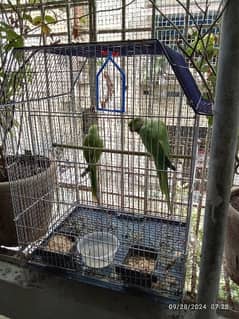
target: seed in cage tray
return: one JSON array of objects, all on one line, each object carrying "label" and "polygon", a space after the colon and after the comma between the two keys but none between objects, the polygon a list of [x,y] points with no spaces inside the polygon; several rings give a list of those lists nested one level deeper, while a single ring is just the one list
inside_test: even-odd
[{"label": "seed in cage tray", "polygon": [[156,250],[143,246],[132,246],[129,250],[127,255],[122,265],[116,267],[116,271],[118,275],[120,275],[121,280],[122,280],[128,284],[133,285],[150,288],[152,285],[152,283],[157,281],[157,277],[154,273],[156,265],[157,254],[158,255]]},{"label": "seed in cage tray", "polygon": [[125,263],[126,265],[130,266],[130,267],[135,269],[144,271],[149,272],[150,272],[154,271],[155,265],[155,261],[154,259],[141,256],[131,256],[129,257],[128,257]]},{"label": "seed in cage tray", "polygon": [[167,280],[170,285],[174,285],[174,286],[178,284],[178,283],[175,277],[168,277],[168,279]]},{"label": "seed in cage tray", "polygon": [[66,253],[70,252],[74,244],[71,239],[63,235],[54,235],[48,242],[46,247],[51,251],[56,252],[61,252]]}]

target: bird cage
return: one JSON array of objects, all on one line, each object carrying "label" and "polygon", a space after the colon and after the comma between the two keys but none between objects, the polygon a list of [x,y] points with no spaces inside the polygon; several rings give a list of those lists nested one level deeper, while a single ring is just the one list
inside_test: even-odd
[{"label": "bird cage", "polygon": [[182,55],[155,40],[144,40],[62,45],[16,49],[10,58],[7,76],[15,72],[15,100],[2,107],[13,106],[15,121],[19,123],[8,141],[8,167],[18,240],[31,265],[59,270],[63,276],[100,286],[127,292],[133,288],[162,299],[176,302],[181,299],[184,287],[187,246],[192,200],[192,191],[199,116],[211,114],[211,104],[202,97]]}]

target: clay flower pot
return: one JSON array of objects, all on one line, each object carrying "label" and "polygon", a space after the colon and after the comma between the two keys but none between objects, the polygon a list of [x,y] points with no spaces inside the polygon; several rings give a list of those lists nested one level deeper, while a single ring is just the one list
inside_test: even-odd
[{"label": "clay flower pot", "polygon": [[[38,174],[24,178],[17,179],[10,182],[0,182],[0,244],[7,245],[13,245],[29,243],[38,239],[46,233],[52,216],[53,187],[56,179],[56,167],[47,159],[43,159],[48,162],[45,169]],[[18,235],[17,237],[16,225],[18,231]],[[19,169],[13,168],[17,171]]]}]

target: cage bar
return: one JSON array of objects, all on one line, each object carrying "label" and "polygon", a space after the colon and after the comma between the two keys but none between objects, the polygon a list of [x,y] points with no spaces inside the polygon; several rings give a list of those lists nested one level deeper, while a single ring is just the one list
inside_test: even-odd
[{"label": "cage bar", "polygon": [[[21,124],[12,135],[8,145],[8,170],[11,186],[19,245],[24,247],[31,265],[52,268],[73,279],[126,292],[133,288],[168,301],[180,301],[183,292],[189,225],[192,200],[192,193],[199,114],[211,114],[211,104],[203,98],[182,56],[156,40],[128,41],[102,42],[25,48],[15,50],[10,58],[8,73],[16,70],[16,84],[20,73],[24,79],[14,101],[15,117]],[[92,88],[92,63],[96,68],[95,77],[101,66],[105,51],[117,52],[113,59],[124,72],[126,80],[125,101],[125,113],[103,112],[97,111],[96,95]],[[141,136],[130,128],[130,121],[137,118],[147,126],[154,122],[156,135],[163,126],[167,132],[170,151],[168,157],[172,163],[167,167],[163,156],[164,169],[158,169]],[[162,191],[159,175],[164,172],[168,176],[169,198]],[[86,142],[88,136],[96,129],[103,144],[99,146]],[[115,71],[111,67],[108,71],[115,91],[120,88],[120,83],[115,78]],[[15,55],[23,51],[25,58],[24,68],[19,65]],[[95,194],[91,178],[93,168],[97,179],[97,191]],[[154,140],[156,150],[160,149],[158,140]],[[101,154],[95,163],[97,152]],[[153,143],[149,135],[149,144]]]}]

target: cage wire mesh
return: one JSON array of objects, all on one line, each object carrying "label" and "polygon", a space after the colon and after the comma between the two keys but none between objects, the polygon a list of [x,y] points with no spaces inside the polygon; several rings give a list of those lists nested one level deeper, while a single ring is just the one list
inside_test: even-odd
[{"label": "cage wire mesh", "polygon": [[[203,30],[207,30],[216,17],[220,0],[210,1],[210,7],[204,20],[198,6],[205,10],[207,4],[206,0],[198,1],[195,7],[195,1],[180,1],[184,5],[189,5],[191,16],[187,14],[175,0],[165,1],[159,0],[155,2],[157,6],[165,15],[159,14],[150,1],[141,0],[131,1],[109,1],[105,2],[96,0],[97,1],[59,1],[49,2],[41,1],[36,5],[25,3],[33,17],[54,12],[58,21],[51,25],[51,37],[42,37],[39,28],[27,33],[25,41],[27,45],[51,44],[55,42],[65,43],[72,42],[85,42],[90,40],[112,40],[149,38],[154,37],[176,49],[177,49],[178,33],[166,18],[174,22],[179,30],[186,34],[196,20],[198,25],[203,24]],[[207,128],[207,121],[204,116],[199,119],[199,131],[198,150],[196,156],[196,166],[193,190],[193,211],[191,238],[189,248],[187,290],[195,294],[198,269],[198,264],[202,229],[203,209],[205,205],[205,188],[207,172],[208,152],[210,141],[210,133]],[[51,116],[48,115],[50,103],[35,101],[34,105],[46,110],[44,115],[37,119],[37,113],[30,111],[36,115],[31,125],[25,120],[25,125],[31,127],[25,133],[29,142],[24,144],[21,140],[22,148],[20,153],[29,148],[28,143],[32,143],[32,148],[37,150],[43,147],[41,143],[36,146],[31,141],[39,134],[61,132],[62,140],[66,133],[70,139],[69,131],[73,130],[73,122],[69,120],[69,110],[73,109],[72,97],[64,93],[61,98],[55,97],[53,105],[61,100],[61,117],[66,117],[58,121],[58,127],[64,122],[65,126],[60,129],[52,128],[49,120]],[[60,181],[55,172],[66,170],[64,163],[67,152],[73,156],[74,150],[70,150],[55,148],[54,153],[57,158],[57,169],[49,169],[50,178],[55,186],[53,191],[51,182],[47,190],[51,190],[50,204],[46,205],[55,212],[59,204],[59,199],[63,197],[63,203],[68,198],[69,204],[76,199],[76,178],[67,176],[67,181]],[[177,104],[182,93],[174,76],[167,74],[166,79],[161,79],[160,87],[166,103]],[[143,74],[141,86],[146,104],[157,97],[159,89],[157,83],[152,86],[148,76]],[[87,102],[80,100],[83,107],[80,112],[82,120],[76,125],[82,125],[81,129],[85,135],[91,123],[97,123],[90,112]],[[57,220],[55,214],[48,214],[38,223],[44,231]],[[94,69],[94,65],[88,63],[81,74],[81,79],[84,78],[85,92],[89,90],[89,68]],[[62,76],[54,77],[60,81],[55,86],[61,95],[61,89],[68,85],[64,74],[64,81]],[[193,136],[194,129],[188,121],[189,125],[184,127],[185,143],[188,135]],[[92,26],[89,16],[92,9],[92,4],[96,6],[93,13],[96,17],[96,24]],[[47,85],[36,83],[42,91],[42,95],[47,95]],[[44,168],[49,166],[48,159],[42,160],[36,165]],[[169,134],[177,134],[171,132],[179,129],[168,127]],[[81,185],[81,189],[89,189],[89,180],[86,186]],[[214,26],[213,33],[219,33],[218,26]],[[71,162],[71,169],[74,176],[75,165]],[[238,179],[235,175],[234,185],[238,185]],[[8,17],[14,13],[8,8]],[[131,183],[137,177],[128,177]],[[1,11],[4,21],[6,17],[5,12]],[[183,165],[177,161],[177,169]],[[64,153],[62,165],[58,157],[61,158]],[[230,291],[229,283],[229,294],[235,294],[234,290]],[[98,61],[95,71],[101,66]],[[41,197],[35,190],[35,197]],[[180,103],[186,104],[185,97]],[[59,189],[62,197],[57,197]],[[21,121],[20,112],[16,113]],[[46,146],[44,153],[48,151],[48,146]],[[21,173],[19,168],[19,176],[27,173]],[[34,134],[33,129],[40,131]],[[45,67],[43,59],[41,67]],[[43,207],[38,207],[44,212]],[[33,166],[36,164],[33,158]],[[32,180],[32,186],[36,184]],[[196,78],[199,85],[200,80]],[[18,153],[15,149],[16,145],[12,148]],[[80,19],[82,15],[86,17]],[[80,105],[76,105],[77,110]],[[48,136],[46,140],[52,138]],[[195,257],[195,248],[197,252]],[[54,196],[53,204],[51,203]]]},{"label": "cage wire mesh", "polygon": [[[185,88],[184,77],[190,73],[175,52],[163,46],[156,40],[148,41],[137,41],[94,43],[26,48],[15,50],[11,56],[7,76],[16,71],[15,84],[22,83],[15,100],[4,107],[14,107],[15,118],[20,124],[12,135],[8,145],[8,171],[11,187],[19,245],[24,246],[31,264],[52,267],[83,281],[121,290],[134,287],[154,295],[176,301],[181,299],[184,284],[186,251],[192,201],[192,191],[199,116],[193,111],[193,95],[190,105],[181,93],[181,89],[174,72]],[[160,131],[165,129],[171,153],[163,158],[163,167],[155,166],[159,160],[152,160],[153,148],[147,148],[144,139],[131,123],[132,119],[138,119],[143,126],[155,124],[156,139],[151,138],[150,128],[146,136],[151,146],[157,139]],[[166,176],[169,187],[169,198],[162,191],[161,172]],[[19,65],[17,59],[20,54],[25,63]],[[205,101],[200,96],[194,107]],[[91,132],[98,131],[92,140]]]}]

